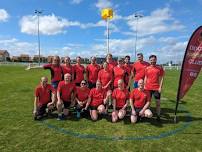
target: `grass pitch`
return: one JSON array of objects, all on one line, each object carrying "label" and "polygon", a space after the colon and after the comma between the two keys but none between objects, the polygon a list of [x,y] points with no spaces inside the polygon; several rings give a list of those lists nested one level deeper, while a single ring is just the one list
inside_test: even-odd
[{"label": "grass pitch", "polygon": [[[54,118],[48,119],[40,122],[32,120],[32,115],[34,95],[34,89],[39,82],[40,76],[50,76],[49,70],[38,70],[24,71],[25,68],[20,66],[0,66],[0,151],[17,151],[21,152],[28,151],[83,151],[104,151],[108,152],[113,151],[132,151],[171,151],[189,151],[198,152],[202,151],[202,82],[202,73],[198,78],[189,92],[181,102],[178,109],[178,123],[174,125],[173,120],[175,105],[175,100],[177,91],[179,75],[180,71],[166,71],[166,75],[163,88],[162,99],[162,119],[161,123],[156,122],[155,117],[150,120],[145,120],[134,125],[130,123],[129,118],[126,119],[117,123],[111,123],[109,117],[100,119],[99,121],[95,122],[85,118],[79,120],[73,117],[68,120],[62,121],[58,121]],[[152,106],[154,109],[155,103],[153,100]]]}]

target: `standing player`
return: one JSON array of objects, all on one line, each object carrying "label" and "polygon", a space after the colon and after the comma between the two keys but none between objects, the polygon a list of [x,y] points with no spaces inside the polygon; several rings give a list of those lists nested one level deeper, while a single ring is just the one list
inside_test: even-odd
[{"label": "standing player", "polygon": [[108,95],[109,93],[109,103],[106,104],[106,108],[108,111],[108,106],[110,106],[112,102],[112,98],[111,97],[112,91],[113,77],[112,70],[111,72],[108,68],[108,64],[109,63],[105,62],[103,64],[103,69],[99,71],[98,76],[98,81],[100,81],[102,85],[102,89],[104,89],[107,93]]},{"label": "standing player", "polygon": [[52,63],[51,64],[47,64],[42,67],[45,69],[50,69],[51,73],[51,84],[56,90],[57,88],[59,83],[62,79],[63,78],[63,74],[62,67],[60,65],[60,60],[59,56],[54,56],[52,60]]},{"label": "standing player", "polygon": [[[75,95],[74,97],[76,91],[76,87],[74,83],[72,82],[71,81],[71,75],[68,73],[64,75],[64,81],[61,81],[58,86],[57,93],[57,97],[58,101],[57,102],[58,116],[58,120],[61,120],[69,114],[69,109],[67,108],[71,107],[69,106],[74,104]],[[62,110],[64,114],[63,116],[62,114]]]},{"label": "standing player", "polygon": [[71,64],[71,61],[69,57],[68,56],[64,58],[64,64],[60,65],[62,66],[63,74],[64,75],[67,73],[71,74],[72,77],[71,80],[74,80],[74,75],[75,71],[74,73],[74,68]]},{"label": "standing player", "polygon": [[124,63],[125,61],[124,66],[124,68],[127,74],[125,78],[126,87],[127,86],[128,86],[128,90],[129,90],[131,82],[132,70],[133,67],[132,66],[130,63],[130,56],[125,56]]},{"label": "standing player", "polygon": [[113,68],[118,65],[117,64],[114,60],[113,61],[112,54],[108,53],[110,54],[107,54],[106,59],[107,64],[108,62],[108,67],[110,71],[113,71]]},{"label": "standing player", "polygon": [[141,78],[142,79],[144,80],[145,74],[145,70],[148,65],[149,67],[149,63],[144,61],[143,59],[143,55],[142,53],[138,53],[137,55],[137,59],[138,59],[133,65],[132,74],[134,78],[134,88],[137,88],[138,86],[138,82]]},{"label": "standing player", "polygon": [[[118,58],[118,64],[115,68],[114,66],[113,72],[114,78],[114,85],[113,83],[114,88],[117,88],[118,86],[118,80],[120,79],[125,80],[125,78],[127,74],[123,66],[123,59],[122,58]],[[128,85],[127,88],[128,90]],[[125,84],[124,85],[125,87]]]},{"label": "standing player", "polygon": [[[55,101],[54,102],[55,98],[56,97],[54,97],[56,93],[55,89],[49,84],[48,83],[48,78],[46,77],[42,77],[39,85],[36,87],[35,92],[34,108],[33,112],[35,121],[36,120],[40,120],[46,112],[46,108],[48,108],[48,110],[49,110],[53,109]],[[52,95],[52,99],[51,97]]]},{"label": "standing player", "polygon": [[126,113],[126,109],[128,104],[129,95],[129,91],[128,90],[124,88],[124,82],[121,78],[119,81],[118,79],[118,88],[116,88],[113,92],[112,96],[113,100],[113,107],[112,118],[112,122],[116,122],[119,119],[123,119]]},{"label": "standing player", "polygon": [[81,57],[79,56],[77,57],[76,58],[76,63],[77,61],[76,65],[74,65],[75,74],[75,78],[74,83],[75,81],[76,86],[80,86],[81,81],[84,80],[85,67],[82,65],[81,64]]},{"label": "standing player", "polygon": [[148,66],[145,70],[145,89],[150,91],[152,98],[152,94],[156,100],[156,108],[157,116],[157,120],[160,121],[160,100],[162,87],[163,83],[164,71],[162,67],[158,65],[156,65],[157,59],[158,58],[154,55],[151,55],[149,58],[150,62],[150,66]]},{"label": "standing player", "polygon": [[88,101],[86,105],[85,110],[87,110],[90,105],[90,115],[92,120],[95,121],[98,119],[98,112],[99,114],[106,113],[106,110],[104,105],[106,104],[109,97],[109,93],[108,95],[104,89],[102,89],[102,85],[100,81],[97,81],[96,84],[96,88],[91,89],[89,96]]},{"label": "standing player", "polygon": [[100,69],[100,67],[96,62],[96,57],[91,57],[91,64],[89,64],[86,68],[86,74],[88,81],[89,88],[91,89],[96,87],[96,82],[98,78],[98,73]]},{"label": "standing player", "polygon": [[144,82],[141,78],[138,82],[138,88],[136,88],[131,92],[130,97],[130,103],[132,111],[131,114],[131,123],[136,123],[139,117],[139,120],[141,117],[145,117],[150,118],[152,117],[152,113],[150,109],[149,110],[150,102],[151,100],[149,91],[144,90]]},{"label": "standing player", "polygon": [[77,118],[80,118],[80,113],[83,108],[85,108],[88,98],[90,91],[90,90],[87,86],[87,82],[86,80],[82,80],[80,86],[81,87],[77,87],[76,90],[75,100],[77,104],[76,106],[77,114]]}]

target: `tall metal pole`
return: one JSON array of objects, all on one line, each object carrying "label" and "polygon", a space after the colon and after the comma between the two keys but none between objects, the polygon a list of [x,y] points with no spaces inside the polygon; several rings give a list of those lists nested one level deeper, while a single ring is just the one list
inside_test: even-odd
[{"label": "tall metal pole", "polygon": [[143,17],[143,15],[142,14],[138,14],[136,13],[134,17],[135,17],[136,21],[136,29],[135,42],[135,59],[136,61],[137,51],[137,43],[138,37],[137,39],[138,35],[138,22],[139,18]]},{"label": "tall metal pole", "polygon": [[38,53],[39,57],[39,58],[38,62],[40,67],[40,64],[41,60],[40,62],[41,57],[40,52],[41,54],[40,49],[40,36],[39,23],[39,17],[41,13],[42,15],[42,11],[35,10],[35,14],[37,14],[38,24],[38,51],[39,55]]},{"label": "tall metal pole", "polygon": [[107,24],[107,54],[109,54],[109,20],[108,19],[106,20]]}]

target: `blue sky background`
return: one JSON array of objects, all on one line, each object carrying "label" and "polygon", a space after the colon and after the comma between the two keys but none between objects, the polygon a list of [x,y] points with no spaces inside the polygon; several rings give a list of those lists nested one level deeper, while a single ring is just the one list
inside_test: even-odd
[{"label": "blue sky background", "polygon": [[23,54],[28,54],[32,56],[38,54],[37,33],[37,17],[34,13],[34,9],[43,10],[43,13],[40,17],[41,51],[44,56],[51,55],[69,56],[73,58],[77,56],[88,57],[93,55],[100,56],[106,55],[106,22],[101,19],[100,14],[101,8],[110,7],[114,9],[114,18],[110,22],[110,52],[115,56],[120,56],[131,55],[134,61],[135,39],[135,35],[137,22],[133,15],[137,12],[145,16],[139,19],[138,26],[138,32],[137,51],[144,53],[146,61],[149,55],[154,54],[158,56],[159,63],[164,63],[171,60],[175,62],[181,61],[188,41],[191,35],[196,28],[201,25],[202,19],[202,0],[154,0],[156,1],[145,0],[72,0],[0,0],[0,49],[4,49],[8,50],[11,56]]}]

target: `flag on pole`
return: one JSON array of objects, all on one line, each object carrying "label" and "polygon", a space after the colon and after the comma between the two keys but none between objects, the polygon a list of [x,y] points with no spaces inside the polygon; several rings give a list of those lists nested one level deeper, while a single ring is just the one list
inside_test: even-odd
[{"label": "flag on pole", "polygon": [[183,61],[179,83],[178,91],[177,96],[177,100],[175,112],[175,117],[176,115],[178,104],[180,99],[182,99],[191,87],[198,76],[202,67],[202,26],[200,26],[200,27],[196,29],[194,33],[192,35],[187,46]]}]

